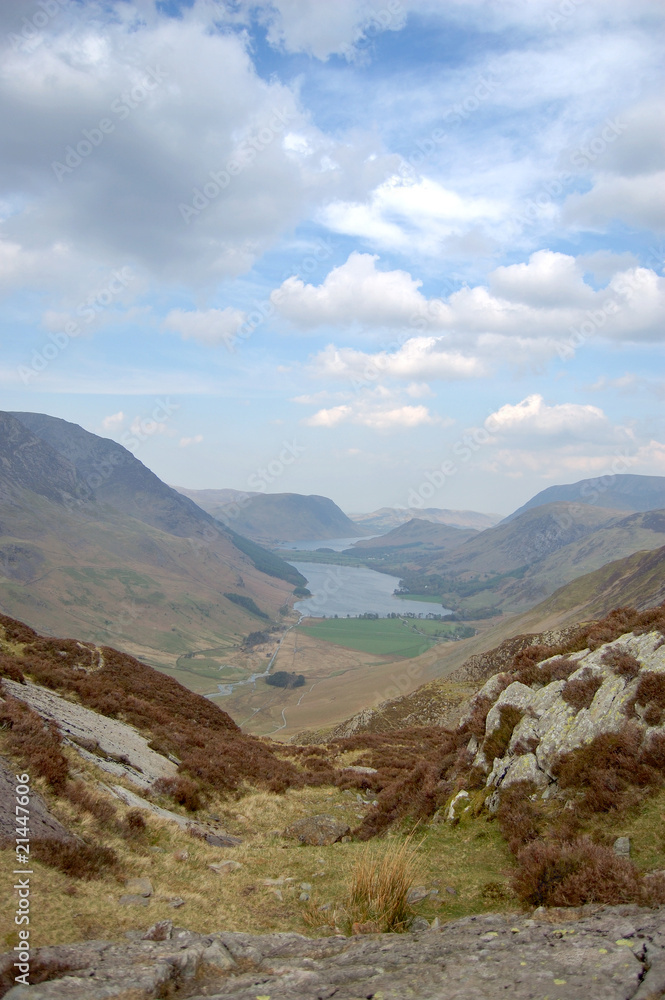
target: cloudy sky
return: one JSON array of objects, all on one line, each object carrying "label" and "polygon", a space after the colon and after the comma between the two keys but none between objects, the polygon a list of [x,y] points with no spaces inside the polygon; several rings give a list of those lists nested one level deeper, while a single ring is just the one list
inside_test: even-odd
[{"label": "cloudy sky", "polygon": [[1,408],[51,413],[122,442],[168,482],[193,488],[263,489],[328,495],[349,512],[410,505],[508,512],[548,485],[619,472],[665,475],[663,328],[664,303],[665,145],[662,110],[665,8],[658,0],[45,0],[20,0],[0,7],[2,155],[0,266],[2,303]]}]

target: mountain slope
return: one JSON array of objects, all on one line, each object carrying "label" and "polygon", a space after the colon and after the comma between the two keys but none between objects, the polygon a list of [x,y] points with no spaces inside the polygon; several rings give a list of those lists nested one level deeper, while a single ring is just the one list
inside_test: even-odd
[{"label": "mountain slope", "polygon": [[532,508],[559,501],[576,502],[614,509],[637,512],[665,508],[665,477],[624,474],[618,474],[582,480],[573,484],[553,486],[543,490],[504,520],[510,521]]},{"label": "mountain slope", "polygon": [[431,568],[441,572],[473,574],[510,572],[532,564],[571,543],[577,542],[604,524],[621,516],[618,512],[579,504],[559,502],[526,511],[519,517],[486,530],[452,551],[444,554],[431,563]]},{"label": "mountain slope", "polygon": [[[0,414],[0,609],[8,614],[20,615],[35,627],[54,632],[66,630],[97,642],[111,642],[164,668],[175,668],[178,658],[205,648],[233,649],[259,622],[253,607],[275,618],[302,577],[284,561],[226,528],[162,482],[125,449],[69,423],[44,416]],[[186,676],[199,690],[201,680],[189,671]],[[32,433],[26,424],[34,425],[43,437]]]},{"label": "mountain slope", "polygon": [[214,511],[216,517],[239,533],[259,542],[270,544],[290,541],[355,537],[364,533],[341,510],[333,501],[325,497],[314,495],[307,496],[287,493],[279,494],[246,494],[228,504],[220,504],[215,496],[213,500],[207,494],[223,491],[202,491],[188,490],[187,495],[207,510]]}]

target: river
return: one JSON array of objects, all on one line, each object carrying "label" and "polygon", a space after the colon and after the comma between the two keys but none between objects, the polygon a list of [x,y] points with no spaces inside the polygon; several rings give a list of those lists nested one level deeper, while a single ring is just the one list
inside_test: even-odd
[{"label": "river", "polygon": [[420,601],[406,600],[393,595],[394,590],[399,587],[399,578],[375,571],[369,568],[305,562],[289,562],[308,580],[307,587],[312,593],[312,597],[295,602],[294,609],[302,615],[315,617],[350,616],[354,617],[364,613],[374,613],[385,618],[389,613],[442,614],[451,613],[439,604]]}]

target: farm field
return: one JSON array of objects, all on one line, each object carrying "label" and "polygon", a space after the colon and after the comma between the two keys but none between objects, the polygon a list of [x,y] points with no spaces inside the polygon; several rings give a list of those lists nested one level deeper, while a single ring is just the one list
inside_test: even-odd
[{"label": "farm field", "polygon": [[424,619],[387,619],[340,618],[319,620],[309,619],[313,624],[299,626],[298,631],[311,637],[370,654],[399,656],[409,658],[420,655],[434,645],[437,639],[459,635],[460,626],[454,623],[446,623]]}]

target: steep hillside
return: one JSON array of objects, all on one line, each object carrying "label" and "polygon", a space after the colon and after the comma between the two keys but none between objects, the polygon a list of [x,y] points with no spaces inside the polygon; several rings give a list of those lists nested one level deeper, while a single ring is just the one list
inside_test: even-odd
[{"label": "steep hillside", "polygon": [[[357,542],[347,551],[362,558],[365,553],[382,552],[387,555],[393,553],[397,554],[398,550],[413,550],[413,552],[442,551],[455,548],[479,534],[477,530],[459,528],[418,518],[414,518],[383,535]],[[411,552],[402,552],[407,559]]]},{"label": "steep hillside", "polygon": [[525,504],[506,518],[509,522],[529,509],[559,501],[578,502],[611,509],[638,512],[665,508],[665,477],[627,474],[618,474],[582,480],[573,484],[552,486],[540,492]]},{"label": "steep hillside", "polygon": [[[34,626],[53,632],[65,630],[96,642],[112,642],[161,666],[174,668],[179,657],[204,648],[231,649],[258,625],[252,606],[274,618],[302,578],[284,561],[224,527],[190,501],[169,488],[122,447],[68,423],[36,415],[21,415],[22,420],[3,412],[0,421],[0,608],[6,613],[20,614]],[[33,424],[44,437],[32,433],[26,425]]]},{"label": "steep hillside", "polygon": [[[219,505],[203,496],[201,506],[215,511],[215,516],[241,534],[264,544],[276,544],[290,541],[357,537],[364,533],[341,510],[331,499],[315,495],[307,496],[296,494],[267,494],[259,493],[245,496],[226,505]],[[189,490],[188,495],[198,502],[197,491]]]},{"label": "steep hillside", "polygon": [[364,534],[387,532],[414,518],[459,528],[471,528],[481,531],[496,524],[503,518],[497,514],[486,514],[474,511],[431,508],[399,508],[383,507],[371,513],[356,513],[348,516],[362,528]]}]

